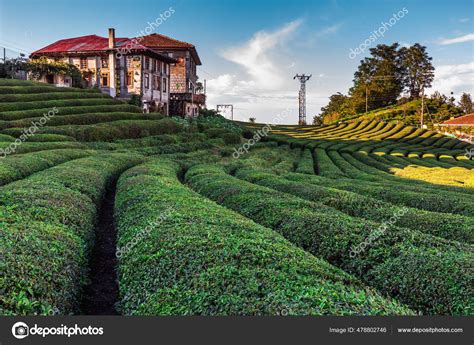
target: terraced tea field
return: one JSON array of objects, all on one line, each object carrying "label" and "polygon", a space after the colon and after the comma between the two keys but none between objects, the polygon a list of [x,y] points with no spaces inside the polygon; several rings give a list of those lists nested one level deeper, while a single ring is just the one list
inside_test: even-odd
[{"label": "terraced tea field", "polygon": [[[231,122],[219,117],[203,117],[190,121],[140,113],[137,107],[112,99],[93,90],[61,88],[30,82],[0,80],[0,273],[0,315],[67,314],[182,315],[473,315],[474,164],[466,153],[470,145],[432,132],[395,124],[367,121],[323,127],[303,126],[274,126],[271,134],[237,159],[231,154],[251,137],[262,125]],[[30,136],[24,133],[36,122],[40,123]],[[54,108],[54,116],[43,116]]]}]

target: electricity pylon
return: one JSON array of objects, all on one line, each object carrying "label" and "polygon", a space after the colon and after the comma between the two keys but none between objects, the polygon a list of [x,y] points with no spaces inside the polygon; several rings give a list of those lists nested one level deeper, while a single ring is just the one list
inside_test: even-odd
[{"label": "electricity pylon", "polygon": [[307,76],[304,74],[300,75],[296,74],[298,75],[295,75],[294,79],[298,79],[300,81],[299,100],[299,125],[306,125],[306,82],[310,79],[312,75]]}]

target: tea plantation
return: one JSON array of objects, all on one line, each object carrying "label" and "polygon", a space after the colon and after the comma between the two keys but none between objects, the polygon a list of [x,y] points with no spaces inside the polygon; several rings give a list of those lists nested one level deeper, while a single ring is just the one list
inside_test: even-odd
[{"label": "tea plantation", "polygon": [[[0,79],[0,315],[61,315],[80,314],[173,315],[473,315],[474,163],[469,153],[473,146],[428,130],[392,123],[367,120],[321,127],[307,126],[273,126],[270,135],[255,143],[251,137],[264,125],[228,121],[219,116],[201,116],[192,120],[141,113],[139,108],[89,89],[60,88],[33,82]],[[243,144],[251,149],[235,156]]]}]

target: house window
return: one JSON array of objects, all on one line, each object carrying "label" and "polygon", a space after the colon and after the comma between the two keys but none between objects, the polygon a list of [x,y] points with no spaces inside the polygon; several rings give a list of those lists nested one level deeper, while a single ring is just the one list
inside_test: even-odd
[{"label": "house window", "polygon": [[127,75],[127,86],[131,86],[132,85],[133,77],[132,72],[128,72]]},{"label": "house window", "polygon": [[108,58],[106,57],[102,57],[101,60],[101,67],[104,68],[108,68]]},{"label": "house window", "polygon": [[149,75],[150,74],[146,73],[144,75],[145,88],[148,89],[149,87],[150,80],[149,79]]},{"label": "house window", "polygon": [[160,84],[160,78],[159,76],[155,76],[154,78],[155,80],[154,84],[155,88],[155,90],[159,90],[158,91],[161,89]]},{"label": "house window", "polygon": [[167,91],[167,78],[163,78],[163,83],[162,88],[164,93],[168,92]]},{"label": "house window", "polygon": [[87,69],[88,66],[87,61],[87,57],[81,57],[80,60],[80,69]]},{"label": "house window", "polygon": [[158,60],[154,60],[156,61],[156,65],[155,69],[157,73],[160,73],[161,71],[161,62]]},{"label": "house window", "polygon": [[149,67],[149,62],[150,62],[148,57],[145,57],[145,64],[144,62],[145,67],[144,65],[145,69],[147,69],[148,71]]},{"label": "house window", "polygon": [[108,86],[108,73],[103,73],[101,77],[102,79],[102,86]]}]

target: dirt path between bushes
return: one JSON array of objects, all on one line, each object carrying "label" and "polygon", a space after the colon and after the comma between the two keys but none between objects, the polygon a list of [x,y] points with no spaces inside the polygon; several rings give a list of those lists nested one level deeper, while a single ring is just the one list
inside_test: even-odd
[{"label": "dirt path between bushes", "polygon": [[95,242],[91,254],[89,265],[89,281],[84,290],[84,295],[82,303],[81,314],[90,315],[118,315],[115,305],[119,297],[119,290],[116,269],[117,265],[116,248],[117,232],[115,227],[113,214],[116,188],[116,182],[111,186],[107,191],[101,207],[98,222],[95,231]]}]

